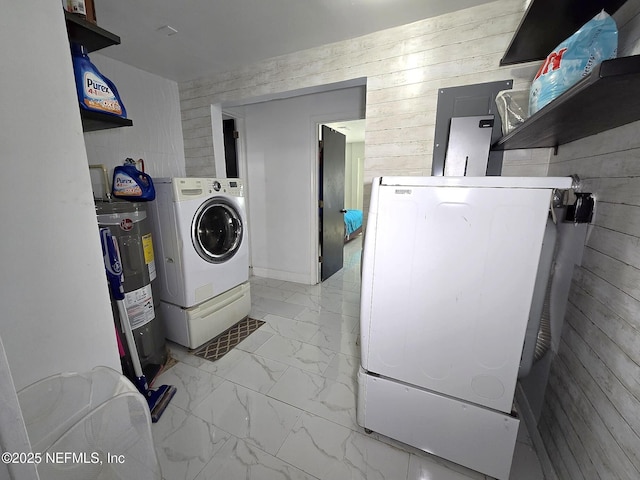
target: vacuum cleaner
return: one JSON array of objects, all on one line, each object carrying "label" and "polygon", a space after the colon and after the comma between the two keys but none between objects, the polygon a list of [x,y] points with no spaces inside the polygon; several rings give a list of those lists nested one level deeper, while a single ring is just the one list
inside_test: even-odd
[{"label": "vacuum cleaner", "polygon": [[146,378],[142,370],[127,310],[124,301],[125,297],[123,285],[124,275],[117,242],[108,228],[100,228],[100,234],[103,257],[108,281],[112,295],[116,302],[121,321],[122,329],[126,338],[126,342],[133,366],[135,376],[134,383],[136,387],[146,399],[150,410],[152,422],[156,423],[177,391],[176,387],[168,385],[163,385],[155,389],[149,388]]}]

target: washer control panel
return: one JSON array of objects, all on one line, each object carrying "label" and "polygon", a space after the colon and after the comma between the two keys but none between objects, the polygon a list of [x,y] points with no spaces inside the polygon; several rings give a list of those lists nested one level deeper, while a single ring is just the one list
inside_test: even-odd
[{"label": "washer control panel", "polygon": [[186,177],[184,178],[173,178],[172,180],[175,199],[179,201],[202,197],[208,197],[217,193],[240,197],[244,197],[244,189],[242,179],[224,179],[208,178]]}]

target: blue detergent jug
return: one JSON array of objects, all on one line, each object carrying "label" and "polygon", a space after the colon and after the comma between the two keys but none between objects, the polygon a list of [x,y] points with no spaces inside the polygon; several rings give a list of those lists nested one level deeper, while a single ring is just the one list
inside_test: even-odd
[{"label": "blue detergent jug", "polygon": [[114,197],[135,201],[151,201],[155,199],[155,191],[151,177],[143,171],[138,170],[135,163],[132,159],[127,159],[124,165],[115,167],[113,176],[112,193]]},{"label": "blue detergent jug", "polygon": [[78,99],[81,107],[86,110],[104,113],[126,118],[126,110],[115,86],[109,79],[102,75],[96,67],[91,62],[87,54],[86,48],[81,45],[73,43],[71,46],[72,58]]}]

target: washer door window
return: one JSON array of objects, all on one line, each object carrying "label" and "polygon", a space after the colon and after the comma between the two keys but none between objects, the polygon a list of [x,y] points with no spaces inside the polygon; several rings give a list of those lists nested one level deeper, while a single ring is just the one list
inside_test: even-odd
[{"label": "washer door window", "polygon": [[201,206],[196,213],[192,225],[192,242],[199,255],[208,262],[215,263],[225,262],[234,256],[240,246],[243,234],[242,220],[236,208],[228,201],[222,198],[213,198]]}]

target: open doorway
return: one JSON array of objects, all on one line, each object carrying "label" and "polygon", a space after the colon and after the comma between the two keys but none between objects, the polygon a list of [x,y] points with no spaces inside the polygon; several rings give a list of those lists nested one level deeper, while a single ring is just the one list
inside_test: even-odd
[{"label": "open doorway", "polygon": [[235,118],[227,118],[223,120],[223,137],[224,145],[226,178],[239,178],[239,171],[237,141],[239,133],[236,127],[236,122]]},{"label": "open doorway", "polygon": [[354,120],[341,122],[335,122],[324,124],[344,135],[346,139],[345,166],[345,209],[352,209],[363,210],[364,182],[364,151],[365,119]]},{"label": "open doorway", "polygon": [[343,254],[344,244],[361,235],[363,212],[362,206],[363,198],[364,145],[364,120],[354,120],[321,124],[319,130],[318,194],[319,260],[319,280],[324,281],[343,268]]},{"label": "open doorway", "polygon": [[363,78],[351,85],[340,85],[322,91],[260,101],[220,106],[212,114],[220,115],[219,126],[213,121],[216,143],[214,147],[216,171],[226,172],[223,147],[223,119],[234,118],[239,136],[236,140],[239,175],[244,181],[251,243],[252,272],[254,276],[312,285],[319,283],[318,196],[318,125],[346,119],[364,118],[366,90]]}]

